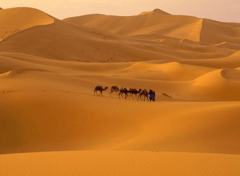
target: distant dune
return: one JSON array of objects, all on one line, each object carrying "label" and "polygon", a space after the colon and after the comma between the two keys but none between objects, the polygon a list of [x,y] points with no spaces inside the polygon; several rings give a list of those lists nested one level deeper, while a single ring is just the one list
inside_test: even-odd
[{"label": "distant dune", "polygon": [[163,15],[172,15],[162,10],[158,9],[154,9],[153,11],[145,12],[140,13],[139,15],[144,15],[153,13],[157,13]]},{"label": "distant dune", "polygon": [[222,42],[227,42],[231,43],[240,44],[240,37],[239,24],[226,23],[205,19],[201,19],[194,17],[174,15],[169,15],[163,11],[156,9],[151,12],[145,12],[139,16],[123,17],[100,15],[89,15],[65,19],[66,22],[77,25],[100,29],[106,31],[117,34],[130,36],[146,34],[162,35],[182,39],[188,39],[193,41],[202,42],[208,44],[214,44]]},{"label": "distant dune", "polygon": [[203,22],[201,35],[200,40],[201,41],[205,43],[212,44],[223,42],[233,43],[239,45],[240,41],[240,29],[239,31],[240,24],[236,24],[226,23],[209,20],[204,20]]},{"label": "distant dune", "polygon": [[180,16],[172,15],[168,15],[160,10],[157,9],[151,12],[136,16],[124,17],[117,16],[95,15],[89,15],[77,17],[70,18],[63,20],[66,22],[80,26],[84,26],[99,29],[113,33],[121,35],[131,36],[147,34],[161,35],[178,38],[184,39],[188,39],[196,41],[199,41],[201,28],[202,28],[202,20],[194,17]]},{"label": "distant dune", "polygon": [[[28,8],[18,8],[16,9],[8,9],[4,15],[13,11],[13,15],[9,15],[9,18],[22,11],[24,15],[33,13],[32,17],[29,21],[22,23],[21,32],[10,36],[0,43],[0,52],[12,52],[29,54],[52,59],[65,60],[85,61],[106,62],[131,61],[158,60],[167,60],[186,59],[225,57],[233,53],[233,50],[223,50],[218,47],[213,47],[201,45],[199,43],[191,44],[183,42],[180,40],[164,36],[164,31],[159,40],[159,35],[148,34],[144,29],[142,35],[134,38],[130,37],[122,36],[104,31],[97,29],[85,28],[87,27],[73,25],[53,18],[37,10]],[[197,25],[200,21],[198,19],[191,17],[180,17],[171,15],[162,19],[168,25],[175,25],[173,33],[189,39],[193,37],[199,36],[192,33],[188,34],[184,34],[180,31],[187,31],[189,30],[185,27],[193,23]],[[107,21],[111,22],[110,26],[115,26],[111,23],[116,23],[116,19],[120,18],[124,21],[127,21],[125,28],[131,30],[135,28],[138,28],[134,22],[136,18],[140,18],[138,26],[142,25],[142,21],[147,20],[145,26],[148,28],[157,22],[159,13],[154,11],[148,18],[146,15],[141,16],[125,17],[106,17],[107,18],[114,18]],[[183,27],[179,27],[183,25],[178,18],[187,18]],[[8,28],[17,28],[15,23]],[[172,18],[173,21],[170,23],[168,18]],[[19,16],[19,18],[25,19],[24,16]],[[40,21],[37,19],[43,16]],[[105,17],[105,16],[96,15],[100,17]],[[2,22],[7,27],[9,23],[6,25]],[[26,23],[28,25],[22,25]]]},{"label": "distant dune", "polygon": [[[185,176],[240,175],[239,163],[240,163],[239,133],[240,117],[240,23],[226,23],[189,16],[172,15],[159,9],[133,16],[110,16],[98,14],[88,15],[60,20],[34,8],[12,8],[0,10],[0,157],[0,175],[8,176],[47,175],[106,175],[117,176],[128,175]],[[148,102],[148,98],[128,93],[126,97],[119,96],[119,92],[110,92],[112,85],[129,89],[133,88],[139,91],[153,89],[156,94],[156,102]],[[107,87],[100,97],[100,92],[94,93],[95,86]]]}]

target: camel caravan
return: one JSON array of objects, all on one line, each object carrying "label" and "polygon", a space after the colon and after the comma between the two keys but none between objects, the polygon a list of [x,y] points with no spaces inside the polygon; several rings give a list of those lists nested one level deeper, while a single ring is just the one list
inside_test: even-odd
[{"label": "camel caravan", "polygon": [[[130,88],[129,90],[126,88],[120,88],[116,86],[112,86],[110,90],[110,95],[111,97],[113,93],[118,94],[119,98],[128,99],[126,98],[132,99],[130,98],[135,99],[143,101],[147,100],[148,101],[155,101],[155,91],[151,90],[151,88],[148,92],[146,89],[140,89],[138,90],[134,88]],[[94,95],[96,95],[103,96],[102,92],[107,90],[109,88],[107,87],[103,88],[102,86],[96,86],[94,90]],[[96,93],[100,92],[99,93],[99,94]]]}]

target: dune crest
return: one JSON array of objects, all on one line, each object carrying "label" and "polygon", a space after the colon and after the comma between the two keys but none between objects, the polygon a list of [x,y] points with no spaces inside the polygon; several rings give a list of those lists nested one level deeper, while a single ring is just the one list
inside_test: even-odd
[{"label": "dune crest", "polygon": [[217,69],[217,70],[207,73],[201,76],[196,79],[195,80],[192,87],[192,90],[196,96],[201,96],[203,100],[207,100],[224,101],[239,101],[240,99],[240,94],[238,90],[239,88],[240,90],[240,74],[239,70],[231,69]]},{"label": "dune crest", "polygon": [[145,12],[140,13],[139,15],[146,15],[150,14],[155,13],[163,15],[171,15],[171,14],[159,9],[154,9],[153,11]]},{"label": "dune crest", "polygon": [[205,74],[212,70],[204,67],[200,67],[183,64],[181,64],[178,62],[172,62],[161,64],[154,64],[139,62],[133,64],[124,70],[119,73],[124,73],[124,77],[129,77],[141,79],[152,80],[173,81],[190,81],[195,79],[204,74]]},{"label": "dune crest", "polygon": [[[240,35],[239,24],[227,23],[187,16],[175,15],[171,15],[159,9],[156,9],[150,12],[144,12],[137,16],[124,17],[116,16],[92,15],[87,15],[78,17],[68,18],[63,21],[76,25],[89,27],[102,30],[121,35],[130,36],[149,34],[160,35],[165,36],[172,37],[185,40],[185,39],[193,41],[200,42],[206,44],[219,45],[219,47],[232,49],[237,50],[239,49],[240,41]],[[226,42],[227,44],[221,43]]]},{"label": "dune crest", "polygon": [[1,27],[0,32],[0,40],[2,40],[14,34],[29,28],[36,26],[42,25],[46,25],[50,24],[54,22],[54,19],[45,13],[39,10],[31,8],[11,8],[9,9],[5,9],[0,11],[0,23]]},{"label": "dune crest", "polygon": [[240,45],[240,30],[238,26],[233,25],[230,23],[226,23],[204,19],[203,21],[201,34],[200,39],[201,42],[209,44],[216,44],[224,42],[231,43],[238,45]]},{"label": "dune crest", "polygon": [[169,37],[173,37],[183,39],[187,39],[199,41],[200,32],[202,27],[202,20],[194,17],[181,16],[173,15],[162,15],[161,11],[162,10],[154,10],[146,15],[142,15],[127,17],[114,16],[94,15],[89,15],[77,17],[69,18],[62,20],[68,23],[77,25],[100,29],[106,31],[117,34],[122,35],[133,36],[147,34],[153,34],[164,35]]},{"label": "dune crest", "polygon": [[223,77],[230,80],[240,81],[240,71],[236,69],[230,69],[224,68],[226,69],[222,69],[221,73],[222,77]]}]

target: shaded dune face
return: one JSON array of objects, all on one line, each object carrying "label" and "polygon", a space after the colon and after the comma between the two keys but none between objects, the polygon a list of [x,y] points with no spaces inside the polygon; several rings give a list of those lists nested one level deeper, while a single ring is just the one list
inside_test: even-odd
[{"label": "shaded dune face", "polygon": [[[193,17],[172,15],[158,9],[135,16],[123,17],[100,15],[89,15],[61,20],[56,19],[37,9],[25,8],[14,8],[0,11],[0,36],[4,36],[0,42],[0,175],[29,175],[36,172],[41,175],[171,175],[239,175],[240,149],[239,134],[240,94],[240,59],[239,24],[226,23]],[[153,90],[156,94],[156,102],[145,101],[137,96],[127,96],[127,99],[122,99],[117,92],[110,94],[111,86],[117,86],[121,88],[141,90]],[[99,96],[93,94],[96,86],[109,87]]]},{"label": "shaded dune face", "polygon": [[[235,44],[239,45],[240,41],[239,24],[226,23],[205,19],[201,19],[194,17],[182,16],[174,15],[170,15],[162,13],[158,13],[158,10],[153,10],[155,11],[144,13],[140,16],[124,17],[111,16],[99,15],[89,15],[65,19],[64,21],[72,24],[94,28],[103,30],[118,34],[130,36],[150,34],[166,36],[181,39],[190,39],[188,40],[209,44],[219,44],[223,42],[228,43],[228,46],[224,46],[227,48],[236,48]],[[224,47],[222,44],[221,47]]]},{"label": "shaded dune face", "polygon": [[203,23],[202,28],[200,41],[210,44],[215,44],[224,42],[229,43],[234,45],[235,44],[239,45],[240,41],[240,36],[239,25],[237,24],[235,25],[230,23],[226,23],[218,22],[210,20],[204,20]]},{"label": "shaded dune face", "polygon": [[230,69],[221,69],[210,72],[196,79],[192,87],[195,93],[196,94],[200,94],[206,98],[208,95],[208,99],[220,101],[228,101],[226,100],[238,101],[240,97],[240,95],[238,91],[237,91],[240,87],[239,71],[238,70]]},{"label": "shaded dune face", "polygon": [[184,39],[189,39],[195,41],[199,41],[202,24],[202,20],[194,17],[187,17],[172,15],[164,15],[156,11],[152,11],[154,12],[147,13],[143,15],[127,17],[110,16],[100,15],[93,15],[77,17],[66,19],[64,21],[72,24],[94,28],[103,30],[122,35],[132,36],[149,34],[160,35],[177,38]]}]

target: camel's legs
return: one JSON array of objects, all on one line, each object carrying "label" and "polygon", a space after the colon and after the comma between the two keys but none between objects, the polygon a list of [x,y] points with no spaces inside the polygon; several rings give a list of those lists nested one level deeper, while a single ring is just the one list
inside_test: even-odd
[{"label": "camel's legs", "polygon": [[97,92],[99,91],[95,90],[94,91],[94,96],[98,95]]},{"label": "camel's legs", "polygon": [[117,90],[115,93],[115,98],[117,96],[118,92]]},{"label": "camel's legs", "polygon": [[137,99],[137,94],[135,94],[135,96],[134,100]]},{"label": "camel's legs", "polygon": [[131,97],[134,101],[134,94],[132,92]]},{"label": "camel's legs", "polygon": [[132,96],[131,92],[129,96],[128,94],[129,100],[130,100]]}]

